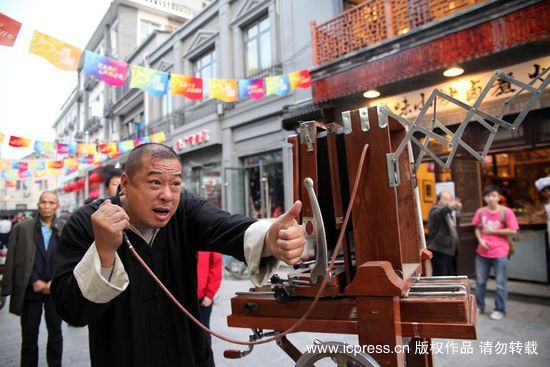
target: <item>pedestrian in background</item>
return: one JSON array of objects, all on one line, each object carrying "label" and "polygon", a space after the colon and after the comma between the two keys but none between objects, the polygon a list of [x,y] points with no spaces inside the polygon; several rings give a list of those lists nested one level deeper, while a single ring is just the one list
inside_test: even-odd
[{"label": "pedestrian in background", "polygon": [[7,216],[3,216],[0,220],[0,250],[4,247],[8,247],[8,241],[12,226],[11,222]]},{"label": "pedestrian in background", "polygon": [[10,302],[9,311],[14,314],[20,316],[22,337],[21,356],[21,366],[38,366],[38,337],[43,307],[45,311],[45,318],[48,331],[47,354],[47,362],[49,366],[61,366],[63,342],[61,324],[61,319],[56,312],[54,300],[50,295],[50,287],[55,265],[56,252],[62,225],[61,221],[54,215],[59,206],[57,194],[47,191],[40,195],[38,205],[38,217],[15,224],[10,235],[9,248],[1,291],[2,297],[10,295]]},{"label": "pedestrian in background", "polygon": [[[223,257],[220,253],[199,251],[197,257],[197,293],[200,306],[201,321],[206,327],[210,328],[210,319],[215,296],[218,291],[219,290],[222,278],[222,271]],[[211,338],[210,334],[207,334],[208,341],[211,345]]]},{"label": "pedestrian in background", "polygon": [[506,310],[507,292],[507,267],[510,248],[508,241],[508,237],[516,234],[519,228],[516,216],[510,208],[500,205],[500,189],[496,186],[488,186],[483,191],[483,197],[487,206],[478,209],[473,218],[472,223],[475,227],[475,234],[478,241],[477,254],[475,263],[477,280],[476,293],[478,313],[483,314],[485,310],[485,295],[487,283],[491,268],[494,268],[497,287],[494,310],[489,317],[494,320],[500,320],[504,318]]},{"label": "pedestrian in background", "polygon": [[13,224],[22,222],[27,219],[25,216],[26,215],[22,212],[18,212],[16,216]]},{"label": "pedestrian in background", "polygon": [[116,194],[121,181],[122,171],[119,169],[115,168],[107,173],[106,176],[104,184],[105,186],[105,196],[110,197],[115,196]]},{"label": "pedestrian in background", "polygon": [[541,194],[546,200],[546,202],[544,205],[544,210],[538,213],[542,217],[546,216],[548,237],[550,240],[550,176],[549,176],[538,179],[534,184]]},{"label": "pedestrian in background", "polygon": [[433,276],[452,276],[457,275],[456,259],[459,243],[456,218],[458,213],[462,207],[460,200],[455,199],[452,193],[445,191],[437,194],[437,200],[435,204],[431,209],[429,213],[428,230],[428,248],[433,254],[432,262]]}]

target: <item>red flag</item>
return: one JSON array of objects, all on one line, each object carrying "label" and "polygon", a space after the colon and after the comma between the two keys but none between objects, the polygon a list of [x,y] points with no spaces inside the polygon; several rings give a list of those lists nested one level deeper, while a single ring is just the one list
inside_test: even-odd
[{"label": "red flag", "polygon": [[305,70],[301,70],[290,73],[289,76],[290,83],[293,90],[297,88],[308,88],[312,86],[312,82],[311,78],[310,73],[307,69],[303,69]]},{"label": "red flag", "polygon": [[13,136],[10,136],[9,145],[13,147],[29,147],[30,145],[30,140],[25,138],[15,136],[11,135]]},{"label": "red flag", "polygon": [[171,79],[172,94],[180,94],[186,97],[191,100],[201,100],[203,97],[203,79],[191,76],[172,74]]},{"label": "red flag", "polygon": [[0,14],[0,45],[11,47],[14,45],[16,39],[21,26],[21,24],[15,20],[1,13]]}]

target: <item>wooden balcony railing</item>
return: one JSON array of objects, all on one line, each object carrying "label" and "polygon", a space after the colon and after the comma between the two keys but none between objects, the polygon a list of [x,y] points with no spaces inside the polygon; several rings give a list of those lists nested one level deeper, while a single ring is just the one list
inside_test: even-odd
[{"label": "wooden balcony railing", "polygon": [[443,18],[472,6],[487,0],[366,0],[361,4],[344,12],[324,23],[317,25],[315,21],[312,22],[313,46],[314,63],[317,65],[334,60],[352,52],[398,35],[404,34],[420,26]]}]

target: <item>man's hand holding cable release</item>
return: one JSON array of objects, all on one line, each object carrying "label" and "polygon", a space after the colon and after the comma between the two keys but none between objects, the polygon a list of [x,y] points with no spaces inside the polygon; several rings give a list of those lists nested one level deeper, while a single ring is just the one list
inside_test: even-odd
[{"label": "man's hand holding cable release", "polygon": [[122,233],[129,225],[129,218],[124,209],[117,205],[112,204],[110,200],[105,200],[99,207],[97,211],[91,216],[91,220],[95,239],[95,245],[101,261],[101,268],[110,268],[113,266],[117,250],[122,243]]}]

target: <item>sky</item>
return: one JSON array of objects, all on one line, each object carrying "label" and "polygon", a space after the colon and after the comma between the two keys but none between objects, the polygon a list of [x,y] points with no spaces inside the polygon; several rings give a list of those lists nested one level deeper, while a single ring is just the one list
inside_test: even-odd
[{"label": "sky", "polygon": [[51,127],[58,116],[62,105],[76,86],[77,80],[77,72],[58,69],[43,58],[28,52],[33,31],[36,30],[82,49],[85,47],[110,4],[112,0],[0,0],[0,12],[23,24],[13,47],[0,46],[0,132],[5,134],[5,138],[0,147],[0,159],[18,159],[32,152],[30,149],[9,147],[7,143],[11,134],[33,140],[53,141],[55,137],[54,131]]}]

